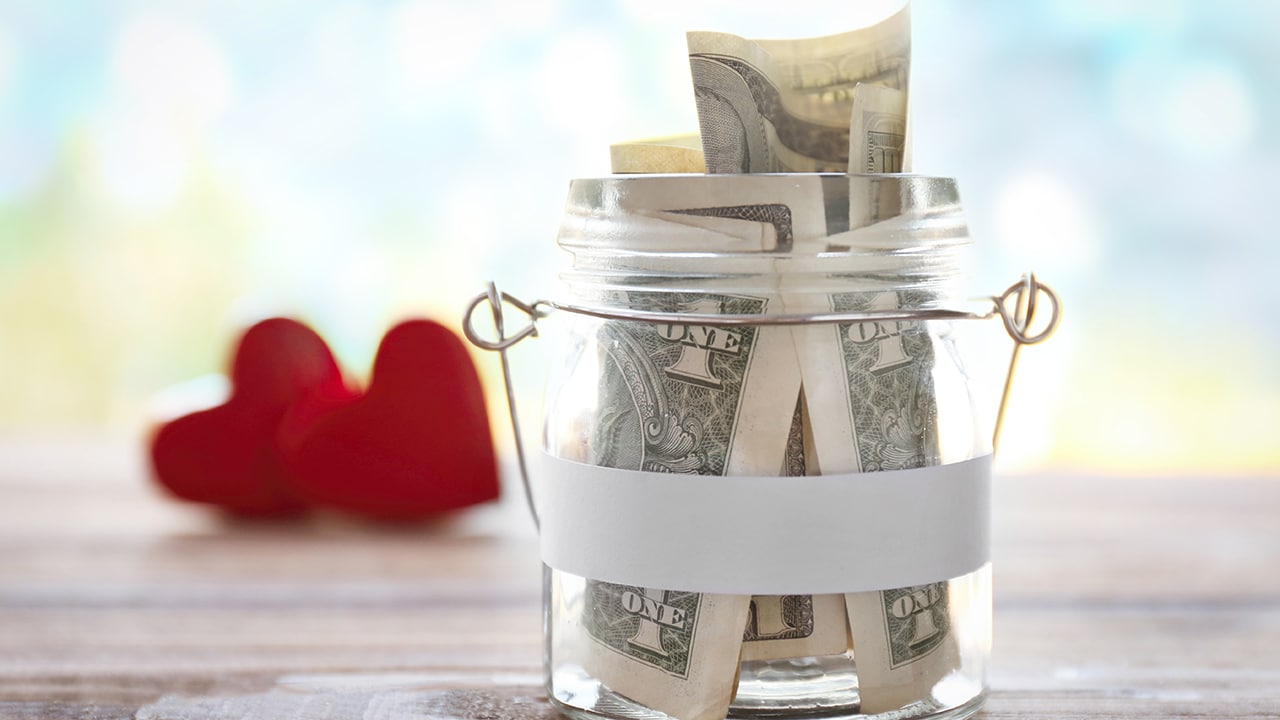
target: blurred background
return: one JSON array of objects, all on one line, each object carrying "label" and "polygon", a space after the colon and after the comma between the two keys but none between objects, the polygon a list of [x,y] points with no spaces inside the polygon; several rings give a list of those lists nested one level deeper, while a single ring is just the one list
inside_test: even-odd
[{"label": "blurred background", "polygon": [[[798,37],[841,32],[889,15],[901,2],[665,0],[348,0],[0,2],[0,440],[10,445],[68,436],[137,440],[174,399],[173,385],[216,390],[231,344],[245,325],[272,314],[299,317],[325,335],[352,376],[364,377],[381,334],[398,319],[426,315],[456,327],[463,307],[488,279],[526,299],[554,294],[562,256],[553,243],[569,178],[607,174],[609,143],[697,129],[683,32],[708,28],[754,37]],[[1050,343],[1024,351],[999,463],[1007,472],[1064,470],[1122,474],[1275,472],[1280,470],[1280,243],[1272,216],[1280,167],[1280,43],[1280,2],[1170,0],[915,0],[912,94],[916,172],[958,177],[977,245],[974,286],[994,294],[1031,268],[1066,299],[1063,326]],[[507,437],[496,358],[478,355],[499,439]],[[541,377],[522,370],[526,388]]]}]

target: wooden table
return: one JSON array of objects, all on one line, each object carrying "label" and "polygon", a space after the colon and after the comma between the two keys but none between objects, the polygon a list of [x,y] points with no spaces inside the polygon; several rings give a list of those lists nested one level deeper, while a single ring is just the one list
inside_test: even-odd
[{"label": "wooden table", "polygon": [[[151,489],[137,449],[128,442],[0,441],[0,718],[556,718],[541,692],[540,573],[533,532],[515,491],[499,504],[428,526],[388,529],[329,519],[284,524],[228,523],[203,510],[170,502]],[[1180,477],[1110,478],[1064,475],[997,478],[995,488],[995,651],[984,717],[1280,717],[1280,478]]]}]

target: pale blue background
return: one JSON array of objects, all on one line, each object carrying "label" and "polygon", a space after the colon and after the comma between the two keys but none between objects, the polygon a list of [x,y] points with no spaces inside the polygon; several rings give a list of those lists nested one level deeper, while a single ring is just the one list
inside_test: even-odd
[{"label": "pale blue background", "polygon": [[[568,178],[608,172],[608,143],[696,128],[682,34],[689,29],[719,29],[752,36],[799,36],[843,31],[893,10],[893,2],[756,3],[586,0],[350,2],[323,0],[264,2],[0,2],[0,431],[10,436],[68,430],[130,434],[149,421],[157,392],[173,383],[219,370],[238,327],[265,315],[293,314],[316,325],[356,376],[364,373],[381,332],[397,318],[424,313],[454,324],[464,301],[490,277],[523,296],[548,295],[562,259],[552,244]],[[914,4],[913,100],[916,171],[958,177],[978,244],[975,285],[993,293],[1032,268],[1066,297],[1069,313],[1053,344],[1026,352],[1004,463],[1006,468],[1069,467],[1126,472],[1280,469],[1280,288],[1275,224],[1280,98],[1280,2],[1163,0],[1027,2],[921,0]],[[498,397],[493,363],[482,359],[488,389]]]}]

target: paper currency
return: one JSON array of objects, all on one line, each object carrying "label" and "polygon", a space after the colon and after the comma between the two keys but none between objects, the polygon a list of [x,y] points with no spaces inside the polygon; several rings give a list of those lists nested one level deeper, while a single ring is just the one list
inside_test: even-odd
[{"label": "paper currency", "polygon": [[[743,452],[724,469],[717,453],[708,454],[698,471],[720,474],[782,475],[817,472],[812,433],[800,404],[799,368],[789,327],[670,328],[642,323],[610,322],[601,327],[608,356],[601,364],[600,400],[603,411],[593,443],[601,449],[589,463],[642,469],[637,457],[660,463],[646,469],[690,471],[696,464],[663,460],[661,453],[637,450],[641,417],[703,417],[713,387],[726,399],[742,393],[738,415],[744,422],[731,437]],[[636,309],[706,313],[776,313],[784,309],[767,279],[776,276],[776,253],[824,240],[828,233],[827,198],[839,185],[828,178],[808,177],[781,184],[766,178],[742,178],[712,186],[696,178],[666,178],[630,183],[627,193],[605,193],[628,219],[626,232],[593,234],[596,248],[604,235],[620,249],[648,251],[627,259],[670,274],[686,261],[691,272],[706,270],[705,252],[733,252],[744,272],[748,263],[758,271],[756,306],[740,295],[634,292],[602,298],[602,302]],[[682,718],[729,701],[722,683],[736,675],[739,648],[747,660],[843,653],[849,645],[843,596],[707,596],[717,601],[684,631],[703,640],[696,659],[733,656],[723,675],[682,678],[660,668],[638,649],[629,657],[615,647],[609,656],[599,651],[607,643],[593,640],[583,666],[619,693]],[[760,354],[753,362],[755,385],[712,381],[747,355],[718,352],[715,347],[744,349],[743,337],[759,340]],[[612,596],[628,591],[634,594],[674,592],[667,589],[614,589]],[[713,445],[726,435],[703,431],[700,443]],[[680,632],[665,627],[665,640],[681,648]],[[597,598],[610,597],[603,584],[587,582]],[[596,189],[583,187],[583,203],[598,202]],[[584,210],[594,231],[604,220]],[[736,624],[736,637],[726,636],[727,616]],[[613,419],[614,409],[632,419],[620,424]],[[571,246],[579,230],[561,231]],[[616,602],[604,617],[615,618],[622,605]],[[776,401],[786,396],[797,399],[788,405]]]},{"label": "paper currency", "polygon": [[593,581],[587,581],[583,624],[590,641],[582,644],[581,665],[608,688],[639,703],[682,720],[717,720],[725,716],[735,690],[742,622],[746,613],[744,597],[650,589]]},{"label": "paper currency", "polygon": [[617,174],[706,173],[706,167],[703,157],[700,137],[697,133],[685,134],[616,144],[610,146],[611,172]]},{"label": "paper currency", "polygon": [[[808,326],[797,329],[797,338],[805,338],[801,357],[807,401],[814,418],[814,445],[825,472],[874,472],[922,467],[938,463],[937,408],[932,378],[934,344],[923,323],[870,321],[829,326]],[[945,585],[845,594],[863,713],[876,713],[901,707],[905,702],[927,698],[930,688],[958,666],[956,642],[945,619],[947,604]],[[829,297],[831,312],[857,312],[920,307],[931,299],[924,292],[868,288],[862,292],[837,293]],[[906,635],[928,637],[928,642],[902,641]],[[918,600],[910,613],[903,610],[911,601],[902,597]],[[910,532],[910,518],[904,518],[904,532]],[[840,359],[835,373],[830,358]]]},{"label": "paper currency", "polygon": [[[688,42],[708,171],[736,173],[813,171],[902,172],[910,41],[908,9],[872,28],[814,41],[777,42],[753,41],[718,33],[689,33]],[[848,641],[842,619],[817,621],[846,603],[831,597],[800,596],[789,601],[795,623],[806,630],[778,629],[769,645],[753,643],[749,632],[743,650],[743,660],[832,654],[845,651]],[[823,344],[810,346],[803,330],[794,335],[798,356],[808,359],[811,373],[827,373],[837,349]],[[791,313],[832,309],[813,306],[813,294],[800,290],[783,294]],[[752,618],[779,616],[783,599],[755,597]],[[813,606],[815,630],[787,642],[788,631],[797,637],[808,630],[810,618],[803,612]],[[812,458],[815,467],[823,461],[821,451]],[[806,395],[824,390],[806,387]]]},{"label": "paper currency", "polygon": [[[830,189],[820,176],[801,177],[783,187],[765,178],[739,178],[714,188],[707,185],[702,177],[682,176],[650,179],[630,185],[626,194],[617,198],[618,211],[627,214],[625,227],[610,227],[592,237],[592,248],[609,247],[628,252],[679,253],[689,257],[688,269],[708,270],[708,258],[694,253],[762,254],[758,262],[761,273],[773,273],[775,262],[764,254],[793,252],[798,246],[824,244],[829,231],[825,195]],[[660,258],[665,269],[676,269],[677,257]],[[783,411],[790,417],[792,406]],[[774,462],[782,461],[779,453]]]},{"label": "paper currency", "polygon": [[[811,326],[796,329],[795,338],[804,373],[806,394],[813,406],[815,452],[825,472],[872,472],[937,464],[936,406],[932,384],[933,347],[922,325],[872,322],[825,327]],[[870,714],[889,711],[926,698],[931,688],[960,664],[956,641],[950,630],[946,582],[919,587],[846,594],[845,601],[858,676],[862,713]],[[849,118],[848,173],[908,172],[908,95],[904,89],[860,83],[854,87]],[[829,311],[892,310],[925,304],[927,296],[870,288],[864,291],[829,296]],[[831,373],[830,358],[841,358],[843,372]],[[813,304],[813,298],[801,294],[799,302]],[[805,307],[792,310],[812,311],[819,308]]]},{"label": "paper currency", "polygon": [[746,632],[742,639],[742,661],[782,659],[843,654],[850,647],[844,595],[784,595],[780,596],[751,596]]},{"label": "paper currency", "polygon": [[855,652],[862,713],[873,714],[897,709],[916,702],[930,703],[930,690],[942,679],[960,666],[960,652],[951,626],[949,583],[944,581],[920,586],[845,595],[850,618],[858,618],[855,634]]},{"label": "paper currency", "polygon": [[[599,414],[589,462],[608,467],[687,474],[754,475],[776,472],[778,459],[784,455],[792,413],[774,403],[775,391],[795,397],[799,391],[799,371],[788,335],[773,327],[722,328],[610,320],[600,326]],[[587,580],[583,626],[592,641],[583,647],[582,666],[616,693],[683,720],[711,720],[725,716],[732,696],[751,597],[684,592],[674,589],[641,588]],[[709,293],[634,292],[617,294],[608,303],[637,310],[707,314],[763,314],[770,311],[771,298]]]},{"label": "paper currency", "polygon": [[[743,637],[741,661],[751,661],[833,655],[845,652],[849,646],[844,595],[796,595],[759,595],[751,597],[747,627]],[[815,453],[813,449],[811,425],[802,393],[797,400],[780,475],[799,476],[817,473]]]},{"label": "paper currency", "polygon": [[859,83],[882,85],[907,92],[910,60],[910,23],[908,7],[876,25],[842,34],[802,40],[750,40],[726,33],[692,32],[686,36],[707,171],[713,173],[844,172],[848,169],[849,123],[854,89]]},{"label": "paper currency", "polygon": [[855,88],[850,120],[848,172],[853,173],[896,173],[910,170],[905,161],[906,130],[907,120],[907,94],[903,91],[881,86],[861,84]]},{"label": "paper currency", "polygon": [[[793,250],[797,244],[813,243],[827,234],[822,184],[817,178],[808,178],[782,193],[776,184],[742,179],[733,189],[734,205],[706,193],[692,193],[692,185],[667,182],[637,186],[622,201],[635,221],[631,227],[639,244],[628,241],[628,248],[655,251],[678,249],[684,252],[783,252]],[[843,653],[849,645],[843,596],[753,596],[742,648],[742,660],[761,660]],[[758,474],[800,475],[816,472],[816,456],[812,451],[812,433],[807,427],[798,391],[781,468]],[[791,350],[790,332],[784,328],[771,328],[766,331]],[[771,259],[761,259],[761,273],[773,270]]]}]

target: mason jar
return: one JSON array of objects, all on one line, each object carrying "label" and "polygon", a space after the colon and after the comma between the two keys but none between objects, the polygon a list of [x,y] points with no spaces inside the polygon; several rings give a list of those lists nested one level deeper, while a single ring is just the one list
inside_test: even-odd
[{"label": "mason jar", "polygon": [[963,267],[971,242],[954,180],[921,175],[622,175],[572,181],[557,243],[572,257],[563,279],[553,377],[547,388],[541,451],[530,466],[545,568],[545,655],[548,697],[570,718],[967,718],[984,699],[991,635],[989,528],[991,436],[955,337],[967,288]]}]

